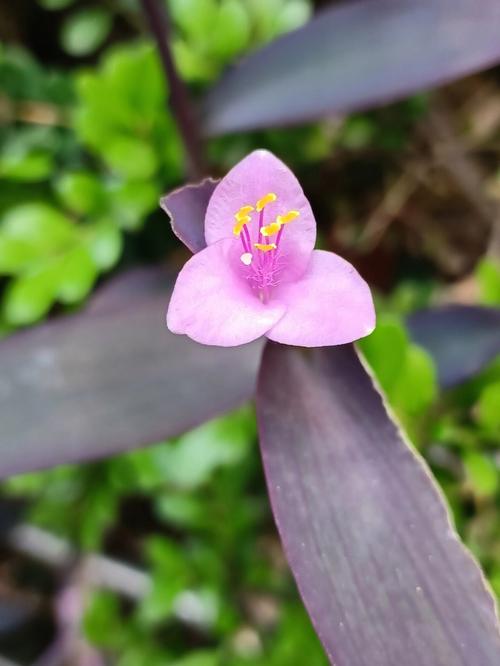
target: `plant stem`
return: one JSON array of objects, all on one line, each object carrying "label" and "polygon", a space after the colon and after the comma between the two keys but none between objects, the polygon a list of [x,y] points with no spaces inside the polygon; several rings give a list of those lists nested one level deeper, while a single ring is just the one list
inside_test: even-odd
[{"label": "plant stem", "polygon": [[169,42],[171,33],[170,21],[164,3],[160,0],[141,0],[143,11],[157,45],[164,73],[169,89],[169,102],[172,113],[177,124],[187,157],[187,170],[190,178],[198,179],[205,174],[203,151],[200,133],[195,113],[186,87],[176,71]]}]

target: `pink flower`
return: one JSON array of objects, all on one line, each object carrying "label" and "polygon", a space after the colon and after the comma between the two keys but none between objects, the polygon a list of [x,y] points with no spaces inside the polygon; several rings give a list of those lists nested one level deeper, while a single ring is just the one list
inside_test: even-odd
[{"label": "pink flower", "polygon": [[310,206],[297,179],[286,165],[268,151],[259,150],[250,154],[235,166],[219,183],[211,196],[205,216],[205,238],[208,246],[194,255],[184,266],[177,279],[167,312],[167,325],[172,332],[187,335],[195,341],[208,345],[231,346],[244,344],[264,335],[277,342],[308,347],[344,344],[371,334],[375,325],[375,314],[369,287],[350,263],[333,253],[315,249],[316,223]]}]

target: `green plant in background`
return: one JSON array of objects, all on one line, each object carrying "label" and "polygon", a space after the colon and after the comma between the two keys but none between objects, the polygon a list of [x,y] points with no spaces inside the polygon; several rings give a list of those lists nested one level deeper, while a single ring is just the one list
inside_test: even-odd
[{"label": "green plant in background", "polygon": [[373,334],[360,342],[360,346],[377,377],[380,384],[391,405],[405,425],[406,429],[418,439],[415,429],[419,421],[427,412],[437,397],[438,390],[434,365],[428,353],[418,346],[410,342],[408,334],[400,317],[394,314],[379,315],[376,329]]},{"label": "green plant in background", "polygon": [[72,219],[47,203],[41,201],[14,206],[2,217],[0,229],[0,272],[13,277],[4,296],[3,313],[6,321],[12,325],[29,324],[45,315],[55,300],[68,305],[79,303],[91,290],[99,271],[109,269],[118,259],[121,249],[121,238],[114,225],[104,219],[80,226]]},{"label": "green plant in background", "polygon": [[433,289],[432,283],[406,281],[400,283],[389,297],[377,296],[377,326],[374,332],[368,337],[359,341],[359,346],[372,369],[388,401],[415,445],[420,447],[428,438],[428,416],[438,398],[438,388],[436,372],[432,358],[424,349],[411,341],[404,322],[404,317],[413,311],[429,305]]},{"label": "green plant in background", "polygon": [[500,306],[500,264],[492,259],[483,259],[478,265],[476,269],[476,277],[478,282],[480,293],[480,301],[486,305]]},{"label": "green plant in background", "polygon": [[[278,552],[260,472],[252,410],[246,409],[207,424],[177,439],[95,464],[67,467],[13,478],[2,486],[7,494],[31,498],[29,520],[72,541],[85,551],[107,551],[114,532],[140,545],[130,556],[151,574],[151,591],[132,608],[114,594],[96,590],[89,603],[84,620],[85,636],[124,666],[218,666],[287,666],[298,661],[313,666],[325,665],[325,658]],[[9,186],[0,188],[0,273],[5,279],[0,328],[30,324],[44,317],[55,302],[72,307],[86,299],[100,274],[120,261],[125,235],[140,230],[157,205],[159,194],[180,182],[183,164],[178,136],[167,107],[168,96],[153,46],[144,40],[106,50],[97,65],[88,65],[74,76],[48,73],[25,54],[11,48],[0,51],[0,116],[8,121],[0,126],[0,180]],[[500,547],[498,454],[500,387],[500,366],[497,362],[476,380],[453,392],[438,397],[434,366],[426,353],[410,341],[404,325],[404,314],[429,300],[430,290],[403,285],[389,299],[380,300],[379,328],[360,344],[391,404],[435,472],[452,505],[460,531],[481,560],[500,595]],[[312,3],[298,0],[169,0],[174,30],[173,51],[183,78],[200,88],[216,78],[225,67],[250,50],[307,21]],[[208,146],[214,163],[224,169],[261,142],[293,161],[310,163],[329,155],[332,145],[354,150],[371,145],[400,149],[423,104],[418,99],[399,108],[400,125],[383,112],[351,116],[333,138],[323,125],[215,140]],[[91,55],[104,45],[117,16],[105,6],[82,9],[72,0],[38,0],[47,9],[66,12],[60,36],[64,49],[75,57]],[[500,270],[490,261],[483,261],[477,271],[482,301],[500,305]],[[141,525],[124,525],[121,513],[126,501],[141,501]],[[136,3],[119,0],[117,10],[137,16]]]},{"label": "green plant in background", "polygon": [[61,164],[71,164],[78,153],[74,137],[65,125],[62,109],[73,101],[72,85],[67,78],[44,70],[22,51],[4,48],[0,53],[0,80],[3,93],[2,102],[8,123],[0,129],[0,178],[4,185],[0,199],[0,275],[11,276],[2,304],[2,315],[6,323],[13,326],[30,323],[42,317],[56,299],[66,303],[73,303],[83,298],[90,289],[99,269],[108,267],[115,260],[107,253],[96,256],[96,229],[81,230],[52,202],[51,178]]},{"label": "green plant in background", "polygon": [[128,225],[136,226],[157,203],[157,199],[166,183],[172,184],[180,179],[182,163],[181,149],[172,118],[166,111],[167,95],[157,56],[152,46],[147,43],[116,48],[105,56],[98,70],[83,72],[76,78],[79,101],[75,114],[75,128],[78,138],[98,157],[117,180],[112,193],[122,203],[124,215],[127,208],[133,208]]},{"label": "green plant in background", "polygon": [[[104,7],[96,2],[94,6],[82,8],[77,6],[76,0],[37,0],[45,10],[57,12],[70,8],[74,10],[66,15],[62,24],[60,39],[62,48],[69,54],[75,57],[85,56],[93,53],[103,45],[111,31],[113,23],[113,13],[108,7]],[[117,9],[126,4],[119,0]]]},{"label": "green plant in background", "polygon": [[[84,627],[87,638],[113,656],[120,666],[137,666],[155,664],[237,664],[286,666],[297,654],[308,655],[311,666],[324,666],[326,660],[293,588],[290,575],[280,555],[260,473],[253,410],[246,408],[208,423],[179,438],[103,462],[83,466],[71,466],[10,478],[3,487],[10,495],[33,498],[30,521],[78,544],[85,551],[104,549],[108,534],[118,531],[125,540],[132,538],[142,545],[138,558],[151,576],[151,589],[123,620],[124,606],[116,594],[96,590],[85,613]],[[133,497],[142,507],[140,521],[121,523],[119,506]],[[203,648],[192,652],[186,642],[189,632]],[[145,524],[144,514],[151,514]]]},{"label": "green plant in background", "polygon": [[312,12],[311,2],[307,0],[167,0],[177,32],[173,42],[174,55],[180,72],[187,81],[198,83],[204,83],[214,80],[226,66],[247,51],[272,40],[279,35],[299,27],[308,20]]},{"label": "green plant in background", "polygon": [[[113,267],[120,258],[123,244],[123,232],[138,231],[156,207],[160,194],[181,180],[182,154],[177,132],[167,108],[168,94],[154,47],[148,43],[131,43],[106,52],[97,68],[88,68],[73,78],[44,71],[25,53],[11,48],[0,51],[0,81],[5,94],[3,106],[12,123],[0,130],[0,179],[10,183],[0,196],[0,274],[10,278],[2,303],[3,326],[22,326],[41,320],[56,302],[70,306],[79,304],[90,292],[100,273]],[[301,0],[262,2],[257,0],[171,2],[177,37],[173,44],[182,73],[189,80],[212,80],[233,57],[306,21],[311,5]],[[104,41],[113,21],[109,9],[98,7],[80,10],[71,0],[39,0],[44,8],[55,11],[71,9],[64,20],[61,36],[63,45],[70,54],[79,56],[94,52]],[[139,17],[135,3],[120,2],[115,10]],[[181,54],[187,50],[197,62],[186,65]],[[313,139],[301,142],[306,147],[326,143]]]},{"label": "green plant in background", "polygon": [[[56,301],[66,305],[78,304],[87,296],[99,274],[111,268],[120,258],[122,247],[122,231],[137,230],[155,207],[165,182],[172,184],[181,177],[181,156],[177,136],[166,108],[165,89],[152,47],[142,45],[124,48],[109,55],[96,73],[80,74],[76,87],[80,93],[73,115],[69,110],[76,101],[71,81],[42,71],[27,55],[11,49],[1,52],[0,76],[6,95],[5,106],[12,119],[37,123],[49,119],[53,126],[10,125],[0,133],[0,178],[9,184],[0,198],[0,273],[11,278],[3,300],[2,313],[6,324],[13,326],[30,324],[44,316]],[[120,104],[110,103],[109,90]]]},{"label": "green plant in background", "polygon": [[[224,68],[244,53],[270,41],[279,35],[302,26],[312,15],[312,5],[310,0],[165,0],[171,12],[175,31],[173,42],[174,55],[181,74],[187,81],[195,83],[206,83],[215,79]],[[37,0],[42,7],[55,12],[71,9],[64,16],[60,33],[60,45],[70,55],[77,58],[95,53],[105,45],[117,16],[124,18],[135,30],[143,27],[137,4],[134,0],[118,0],[109,6],[103,6],[99,3],[81,8],[75,0]]]}]

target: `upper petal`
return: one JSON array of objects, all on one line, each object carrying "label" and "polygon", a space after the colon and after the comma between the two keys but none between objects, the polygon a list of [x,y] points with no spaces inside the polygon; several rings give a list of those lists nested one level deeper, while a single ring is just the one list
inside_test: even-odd
[{"label": "upper petal", "polygon": [[281,343],[309,347],[330,346],[348,343],[372,333],[375,326],[375,311],[369,287],[350,263],[334,253],[317,250],[312,253],[310,264],[302,278],[294,283],[282,284],[275,289],[272,298],[286,306],[286,313],[267,334],[268,338]]},{"label": "upper petal", "polygon": [[285,311],[285,305],[275,302],[263,304],[244,279],[233,267],[233,241],[225,239],[202,250],[189,259],[179,274],[170,301],[167,314],[167,326],[174,333],[185,334],[194,340],[203,344],[223,346],[234,346],[247,343],[263,335],[275,324]]},{"label": "upper petal", "polygon": [[[258,150],[253,152],[237,164],[218,184],[209,202],[205,219],[205,236],[208,245],[224,238],[233,238],[234,214],[243,206],[248,205],[255,206],[257,201],[271,192],[277,195],[276,201],[268,204],[264,211],[264,223],[268,224],[274,221],[277,215],[282,215],[291,210],[296,210],[300,213],[299,217],[284,227],[280,245],[280,254],[285,264],[291,268],[283,273],[292,281],[305,270],[315,243],[316,235],[316,224],[312,210],[296,177],[284,163],[267,150]],[[249,227],[253,242],[257,242],[258,225],[258,213],[254,211],[252,215],[253,220]]]}]

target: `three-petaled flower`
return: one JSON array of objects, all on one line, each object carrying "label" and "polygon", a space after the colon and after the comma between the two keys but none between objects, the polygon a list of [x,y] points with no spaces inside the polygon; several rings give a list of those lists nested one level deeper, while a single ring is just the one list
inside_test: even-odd
[{"label": "three-petaled flower", "polygon": [[286,165],[268,151],[258,149],[242,160],[219,182],[210,199],[205,215],[205,236],[207,247],[194,255],[184,266],[177,279],[167,312],[167,325],[172,332],[187,335],[195,341],[208,345],[233,346],[247,343],[264,335],[280,343],[310,347],[344,344],[368,335],[375,327],[375,314],[369,287],[350,263],[334,253],[314,249],[316,237],[316,223],[310,206],[297,179]]}]

